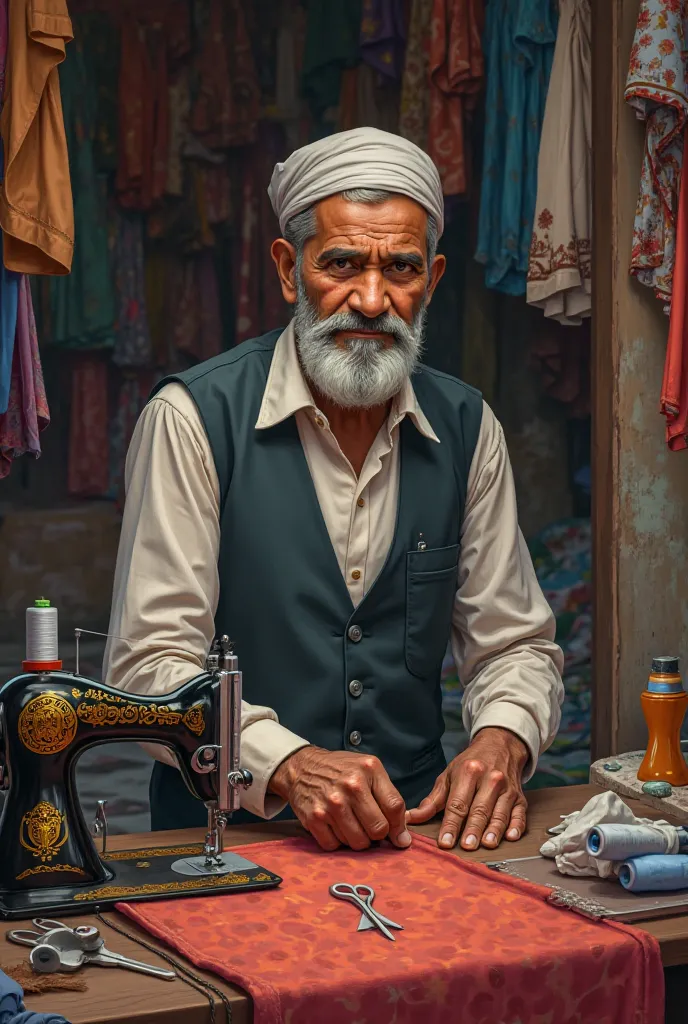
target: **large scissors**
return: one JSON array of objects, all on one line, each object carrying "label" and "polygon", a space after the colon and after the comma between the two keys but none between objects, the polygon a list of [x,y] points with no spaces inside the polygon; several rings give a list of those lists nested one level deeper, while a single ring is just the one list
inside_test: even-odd
[{"label": "large scissors", "polygon": [[386,937],[395,942],[395,937],[389,929],[403,930],[403,926],[386,918],[372,908],[372,902],[375,896],[375,891],[368,885],[353,885],[346,883],[335,883],[329,887],[330,894],[335,898],[351,902],[361,910],[361,918],[357,930],[361,931],[376,928]]}]

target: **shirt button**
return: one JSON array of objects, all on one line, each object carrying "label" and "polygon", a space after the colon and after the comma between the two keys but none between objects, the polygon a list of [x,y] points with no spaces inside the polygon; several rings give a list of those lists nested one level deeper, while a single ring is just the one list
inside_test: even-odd
[{"label": "shirt button", "polygon": [[349,740],[352,745],[356,746],[360,745],[362,738],[360,732],[356,731],[352,731],[349,736]]},{"label": "shirt button", "polygon": [[361,628],[357,625],[352,625],[348,631],[348,637],[352,642],[357,643],[361,640],[363,634]]},{"label": "shirt button", "polygon": [[357,570],[357,569],[352,571],[351,576],[353,580],[358,580],[361,578],[361,574],[360,570]]},{"label": "shirt button", "polygon": [[357,501],[357,503],[358,507],[363,508],[365,505],[365,499],[361,497],[359,497]]},{"label": "shirt button", "polygon": [[363,691],[363,685],[359,680],[355,679],[350,681],[349,686],[349,691],[352,696],[357,698],[361,695]]}]

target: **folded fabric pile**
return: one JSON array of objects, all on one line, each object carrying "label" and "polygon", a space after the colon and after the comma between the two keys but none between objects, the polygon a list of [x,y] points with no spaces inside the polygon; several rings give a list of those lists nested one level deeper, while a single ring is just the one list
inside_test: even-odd
[{"label": "folded fabric pile", "polygon": [[624,888],[634,892],[670,891],[688,888],[688,831],[663,820],[639,819],[615,793],[605,792],[594,797],[579,811],[563,817],[560,824],[549,830],[554,837],[543,844],[540,851],[542,856],[554,859],[559,873],[570,876],[617,877]]},{"label": "folded fabric pile", "polygon": [[26,1010],[23,1001],[23,989],[14,981],[0,970],[0,1024],[70,1024],[63,1016],[51,1014],[36,1013]]}]

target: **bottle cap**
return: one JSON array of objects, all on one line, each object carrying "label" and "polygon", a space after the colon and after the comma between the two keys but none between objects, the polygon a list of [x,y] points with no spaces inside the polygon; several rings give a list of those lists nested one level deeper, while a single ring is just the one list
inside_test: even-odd
[{"label": "bottle cap", "polygon": [[663,656],[652,659],[652,672],[659,674],[677,674],[679,669],[679,658],[675,656]]},{"label": "bottle cap", "polygon": [[50,601],[44,598],[41,598],[34,601],[34,607],[41,608],[50,608]]}]

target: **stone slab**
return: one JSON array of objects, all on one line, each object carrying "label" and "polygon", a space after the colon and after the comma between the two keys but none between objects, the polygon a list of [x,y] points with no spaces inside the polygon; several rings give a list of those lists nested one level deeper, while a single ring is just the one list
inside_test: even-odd
[{"label": "stone slab", "polygon": [[[688,786],[673,789],[671,795],[665,798],[652,797],[642,792],[642,783],[636,776],[645,753],[644,749],[601,759],[592,764],[590,770],[590,782],[606,790],[613,791],[623,797],[635,798],[654,810],[661,812],[666,816],[674,816],[688,823]],[[615,772],[604,770],[604,764],[618,761],[623,767]],[[688,751],[688,743],[682,742],[684,757]]]}]

